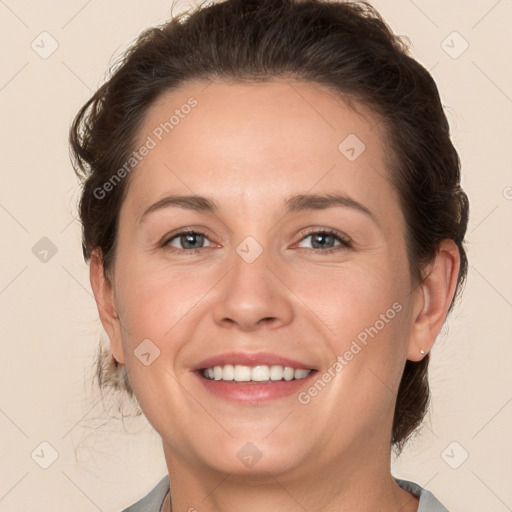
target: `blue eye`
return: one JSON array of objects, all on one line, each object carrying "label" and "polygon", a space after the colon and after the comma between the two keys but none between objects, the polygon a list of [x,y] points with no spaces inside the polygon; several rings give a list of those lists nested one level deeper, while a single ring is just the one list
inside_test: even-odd
[{"label": "blue eye", "polygon": [[[305,249],[320,253],[331,253],[340,250],[346,249],[351,247],[350,241],[347,237],[336,231],[331,229],[325,229],[321,230],[311,231],[302,237],[299,243],[311,237],[313,247]],[[197,231],[190,230],[177,233],[166,239],[162,246],[167,249],[188,254],[196,253],[208,247],[204,246],[205,240],[209,240],[204,233]],[[336,241],[340,242],[336,245]],[[214,246],[211,243],[210,247]]]},{"label": "blue eye", "polygon": [[[328,229],[329,230],[312,231],[301,239],[302,241],[308,238],[312,237],[312,246],[311,250],[326,253],[330,253],[339,250],[351,247],[350,241],[336,231]],[[332,245],[338,240],[339,245]],[[316,243],[317,247],[313,247]]]},{"label": "blue eye", "polygon": [[198,232],[194,231],[186,231],[177,234],[172,237],[166,241],[164,245],[167,247],[169,246],[175,248],[177,247],[171,243],[173,240],[177,240],[182,246],[181,248],[186,251],[196,251],[204,247],[196,247],[205,241],[204,240],[208,240],[203,233]]}]

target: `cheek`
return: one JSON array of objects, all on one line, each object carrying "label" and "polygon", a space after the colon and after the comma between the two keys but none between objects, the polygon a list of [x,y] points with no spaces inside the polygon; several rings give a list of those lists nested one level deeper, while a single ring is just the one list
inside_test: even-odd
[{"label": "cheek", "polygon": [[[339,393],[352,395],[355,400],[354,389],[359,389],[363,405],[370,396],[383,398],[382,393],[393,397],[388,391],[397,389],[405,360],[410,321],[408,273],[400,270],[402,263],[386,264],[384,258],[379,265],[373,264],[354,266],[342,272],[328,272],[321,292],[307,295],[307,285],[301,293],[306,303],[314,304],[314,310],[330,329],[325,331],[332,360],[341,357],[342,371],[342,379],[338,380]],[[379,404],[388,407],[388,401],[384,400]],[[378,399],[374,406],[379,406]]]},{"label": "cheek", "polygon": [[[276,279],[274,293],[291,303],[296,312],[298,323],[304,320],[315,323],[327,337],[341,340],[342,344],[375,324],[395,302],[403,302],[408,287],[398,264],[378,254],[378,257],[356,260],[337,266],[314,263],[293,265],[285,263],[279,268],[274,265],[274,272],[278,273],[286,286]],[[193,268],[173,265],[167,262],[130,258],[119,258],[116,270],[116,289],[119,304],[127,329],[138,337],[162,339],[174,332],[182,330],[200,315],[205,315],[213,307],[220,288],[227,285],[226,267],[219,265],[213,265],[206,262]]]},{"label": "cheek", "polygon": [[[304,298],[304,303],[311,306],[315,313],[331,328],[330,332],[336,339],[345,340],[354,336],[377,323],[381,327],[380,317],[390,310],[385,320],[389,318],[394,319],[396,312],[392,306],[397,302],[403,305],[408,292],[407,280],[403,278],[403,273],[382,261],[368,261],[349,264],[342,268],[320,268],[312,272],[305,272],[303,276],[299,277],[294,288],[298,296]],[[395,309],[401,309],[396,305]]]},{"label": "cheek", "polygon": [[199,313],[205,314],[206,295],[220,279],[208,266],[202,270],[192,272],[185,268],[172,269],[169,264],[163,265],[133,258],[125,261],[120,260],[116,270],[117,285],[116,289],[125,326],[126,326],[124,344],[131,348],[146,338],[151,339],[162,351],[179,350],[179,339],[186,339],[191,336],[187,331],[191,326],[191,319],[195,319]]}]

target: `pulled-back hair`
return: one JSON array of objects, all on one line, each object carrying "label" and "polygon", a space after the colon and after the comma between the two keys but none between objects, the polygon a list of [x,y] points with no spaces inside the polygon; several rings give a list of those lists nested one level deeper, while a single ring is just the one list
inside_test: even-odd
[{"label": "pulled-back hair", "polygon": [[[468,219],[469,201],[460,186],[460,160],[450,138],[449,127],[434,80],[427,70],[410,56],[406,43],[392,32],[376,10],[366,2],[330,2],[318,0],[228,0],[177,15],[165,24],[144,31],[112,70],[111,75],[77,114],[70,131],[70,142],[75,171],[84,180],[79,209],[83,230],[83,253],[87,262],[94,248],[100,250],[107,279],[114,265],[119,213],[129,179],[124,179],[105,197],[98,198],[94,192],[113,176],[132,153],[143,117],[155,100],[165,92],[185,85],[192,80],[266,81],[284,77],[327,86],[349,104],[362,104],[375,113],[386,137],[388,171],[399,195],[406,222],[406,240],[412,281],[420,284],[426,264],[432,262],[442,239],[453,239],[458,246],[461,261],[455,297],[459,294],[467,272],[467,260],[463,245]],[[407,360],[399,387],[392,430],[392,443],[398,451],[423,419],[429,404],[428,353],[420,362]],[[108,351],[100,351],[97,364],[97,376],[102,387],[113,386],[133,394],[125,368],[117,365]]]}]

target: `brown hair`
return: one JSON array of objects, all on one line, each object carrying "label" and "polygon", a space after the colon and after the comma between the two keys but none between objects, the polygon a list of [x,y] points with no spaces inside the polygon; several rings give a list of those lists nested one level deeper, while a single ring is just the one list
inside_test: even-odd
[{"label": "brown hair", "polygon": [[[107,277],[114,264],[118,216],[129,177],[121,181],[106,197],[98,198],[94,192],[113,176],[133,151],[141,120],[151,104],[164,92],[178,87],[193,79],[265,81],[278,77],[287,77],[328,86],[347,101],[355,100],[376,113],[386,134],[388,147],[392,148],[388,163],[393,183],[398,191],[407,226],[407,244],[411,275],[419,284],[426,264],[432,261],[442,239],[453,239],[458,246],[461,262],[456,295],[460,293],[467,270],[467,260],[463,245],[468,219],[469,201],[460,186],[460,160],[450,139],[449,128],[435,82],[427,70],[409,55],[408,47],[399,36],[395,36],[376,10],[366,2],[330,2],[318,0],[228,0],[176,16],[164,25],[145,30],[122,57],[108,79],[79,111],[71,127],[70,142],[75,171],[84,181],[79,208],[83,229],[83,253],[87,262],[93,249],[100,248]],[[429,402],[427,371],[429,359],[429,353],[420,362],[407,361],[398,392],[392,432],[392,443],[398,451],[423,419]],[[124,369],[107,363],[108,352],[100,353],[97,368],[100,385],[111,385],[133,394]]]}]

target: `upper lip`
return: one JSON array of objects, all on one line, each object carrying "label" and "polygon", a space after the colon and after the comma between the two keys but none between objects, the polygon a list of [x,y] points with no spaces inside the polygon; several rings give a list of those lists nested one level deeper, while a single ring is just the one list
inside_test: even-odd
[{"label": "upper lip", "polygon": [[240,352],[230,352],[221,354],[204,359],[191,369],[194,371],[216,366],[233,365],[258,366],[265,365],[269,366],[278,365],[285,367],[291,367],[295,369],[309,369],[314,370],[313,366],[308,363],[299,361],[276,354],[265,352],[246,353]]}]

